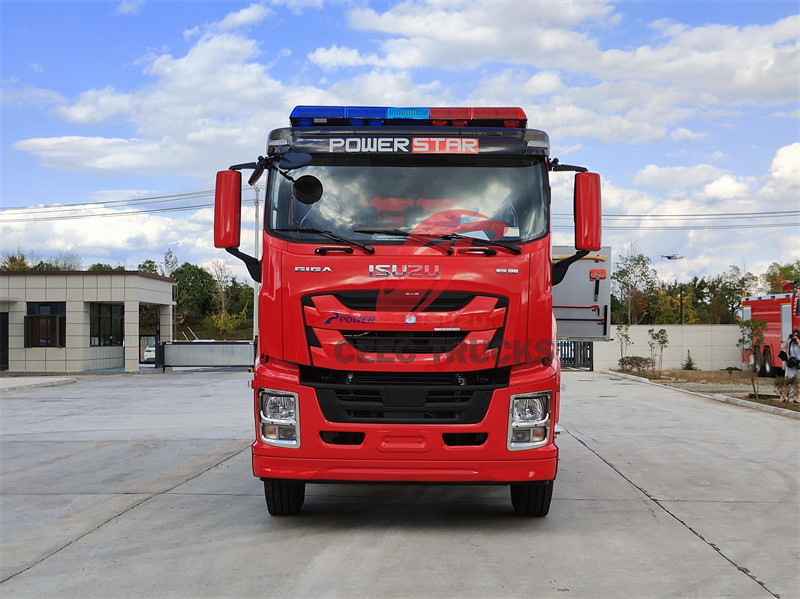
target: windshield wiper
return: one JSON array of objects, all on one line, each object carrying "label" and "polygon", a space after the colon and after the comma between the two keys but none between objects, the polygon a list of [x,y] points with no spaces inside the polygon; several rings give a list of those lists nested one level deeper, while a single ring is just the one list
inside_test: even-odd
[{"label": "windshield wiper", "polygon": [[430,245],[442,250],[446,255],[450,255],[454,252],[450,246],[443,247],[437,244],[431,243],[439,239],[432,236],[428,236],[405,231],[401,229],[365,228],[360,228],[353,231],[354,233],[373,234],[384,234],[390,236],[398,236],[423,242],[424,246]]},{"label": "windshield wiper", "polygon": [[439,236],[435,239],[454,240],[461,240],[465,239],[470,240],[484,246],[488,246],[501,248],[516,254],[522,253],[521,248],[515,245],[506,245],[501,243],[457,233],[452,233]]},{"label": "windshield wiper", "polygon": [[352,240],[329,231],[310,227],[294,227],[290,228],[278,228],[273,231],[280,232],[307,233],[316,234],[338,242],[361,248],[368,254],[373,254],[375,251],[373,247],[367,244]]}]

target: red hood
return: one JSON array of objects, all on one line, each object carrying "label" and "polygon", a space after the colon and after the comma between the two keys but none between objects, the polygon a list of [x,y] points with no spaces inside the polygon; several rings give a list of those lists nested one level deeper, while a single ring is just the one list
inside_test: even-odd
[{"label": "red hood", "polygon": [[265,235],[260,315],[260,353],[290,362],[335,370],[452,371],[478,370],[549,359],[553,342],[551,318],[528,318],[528,314],[551,314],[549,240],[525,244],[519,256],[500,249],[495,253],[461,247],[450,257],[434,247],[414,248],[398,245],[375,245],[375,254],[368,254],[356,247],[351,254],[335,251],[320,255],[314,251],[323,244],[290,244]]}]

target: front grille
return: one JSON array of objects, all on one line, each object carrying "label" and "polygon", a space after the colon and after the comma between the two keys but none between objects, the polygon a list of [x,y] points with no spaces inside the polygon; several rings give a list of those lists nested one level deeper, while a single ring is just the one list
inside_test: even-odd
[{"label": "front grille", "polygon": [[383,290],[361,290],[357,291],[344,291],[333,294],[335,298],[350,310],[359,311],[403,311],[412,312],[416,311],[431,312],[453,312],[464,308],[475,298],[477,294],[452,291],[442,291],[429,301],[430,290],[417,291],[397,290],[390,292]]},{"label": "front grille", "polygon": [[492,369],[484,371],[457,373],[426,373],[350,372],[301,367],[301,383],[315,389],[321,410],[328,421],[340,423],[455,424],[472,424],[480,422],[485,416],[494,390],[508,385],[508,369]]},{"label": "front grille", "polygon": [[393,386],[370,387],[334,386],[334,387],[316,387],[317,398],[323,414],[328,421],[340,423],[387,423],[410,424],[415,423],[470,424],[481,422],[488,409],[493,389],[437,388],[414,386],[401,387]]},{"label": "front grille", "polygon": [[302,385],[314,387],[334,384],[364,386],[394,385],[399,386],[460,386],[464,387],[488,385],[494,388],[508,386],[510,372],[508,368],[487,369],[474,371],[456,372],[408,372],[386,371],[351,371],[337,370],[300,365],[300,381]]},{"label": "front grille", "polygon": [[400,354],[404,355],[445,353],[454,350],[464,339],[468,333],[467,331],[342,331],[342,336],[354,347],[361,352],[367,353]]}]

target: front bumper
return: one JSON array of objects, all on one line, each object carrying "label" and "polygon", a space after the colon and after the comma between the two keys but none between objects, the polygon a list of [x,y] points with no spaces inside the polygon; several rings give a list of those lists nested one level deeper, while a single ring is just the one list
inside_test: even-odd
[{"label": "front bumper", "polygon": [[[278,447],[266,443],[260,438],[257,392],[256,397],[256,440],[252,446],[253,474],[258,477],[323,482],[350,482],[503,483],[553,480],[556,476],[558,456],[554,430],[558,417],[558,390],[556,369],[547,367],[527,368],[513,370],[509,386],[494,390],[486,415],[480,422],[468,424],[411,424],[331,422],[324,417],[313,388],[269,376],[269,369],[257,370],[254,387],[277,389],[297,394],[300,443],[298,447]],[[546,444],[535,449],[510,451],[508,446],[509,404],[511,395],[546,390],[553,392]],[[329,442],[332,436],[357,439],[346,444]],[[450,440],[454,435],[471,440],[454,444]]]}]

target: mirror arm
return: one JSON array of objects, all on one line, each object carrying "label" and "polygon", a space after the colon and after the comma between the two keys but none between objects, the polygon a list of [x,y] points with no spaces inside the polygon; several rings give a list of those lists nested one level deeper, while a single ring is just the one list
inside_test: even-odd
[{"label": "mirror arm", "polygon": [[555,286],[562,282],[570,265],[584,257],[590,253],[589,249],[577,251],[574,255],[554,263],[552,267],[552,286]]},{"label": "mirror arm", "polygon": [[551,170],[556,172],[561,171],[586,172],[589,170],[586,167],[561,164],[558,158],[554,158],[551,162]]},{"label": "mirror arm", "polygon": [[242,252],[237,248],[224,248],[227,252],[244,262],[252,279],[258,283],[261,283],[261,276],[260,261],[256,258]]}]

